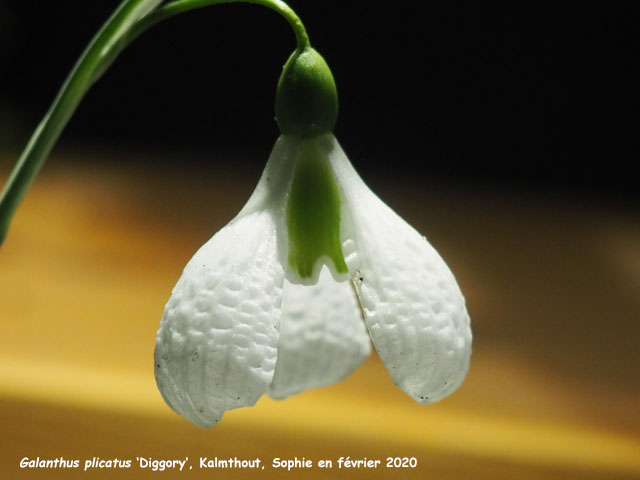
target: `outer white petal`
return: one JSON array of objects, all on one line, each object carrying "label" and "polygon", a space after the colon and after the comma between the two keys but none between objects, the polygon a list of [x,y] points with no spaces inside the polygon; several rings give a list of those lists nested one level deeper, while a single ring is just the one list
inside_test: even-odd
[{"label": "outer white petal", "polygon": [[464,299],[453,275],[438,253],[423,237],[377,197],[363,182],[332,135],[328,135],[320,139],[327,151],[343,195],[343,217],[342,221],[343,253],[359,295],[365,318],[374,346],[396,385],[420,403],[434,402],[453,392],[462,382],[468,369],[471,350],[471,329]]},{"label": "outer white petal", "polygon": [[254,404],[270,385],[275,367],[286,252],[286,230],[284,226],[284,206],[290,180],[291,164],[297,145],[296,141],[283,137],[277,143],[254,194],[238,217],[216,234],[197,252],[187,265],[167,304],[156,339],[155,370],[157,385],[167,403],[181,415],[200,426],[212,426],[219,420],[225,410]]},{"label": "outer white petal", "polygon": [[326,267],[321,270],[317,284],[310,286],[292,284],[285,280],[280,337],[278,345],[278,356],[275,373],[268,393],[273,397],[280,399],[307,389],[320,387],[339,381],[351,373],[371,352],[370,342],[354,290],[350,281],[336,283]]}]

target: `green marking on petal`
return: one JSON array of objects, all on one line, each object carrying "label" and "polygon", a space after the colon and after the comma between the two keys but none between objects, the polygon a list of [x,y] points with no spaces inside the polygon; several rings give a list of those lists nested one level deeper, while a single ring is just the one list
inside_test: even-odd
[{"label": "green marking on petal", "polygon": [[331,259],[337,272],[348,273],[341,248],[340,239],[340,214],[341,198],[338,186],[325,154],[314,138],[303,142],[295,165],[294,175],[287,207],[287,223],[289,238],[289,266],[302,278],[311,278],[316,261],[321,257],[325,256]]}]

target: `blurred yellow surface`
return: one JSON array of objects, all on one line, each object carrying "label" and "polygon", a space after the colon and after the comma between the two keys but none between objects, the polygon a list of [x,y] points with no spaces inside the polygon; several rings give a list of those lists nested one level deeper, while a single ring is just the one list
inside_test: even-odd
[{"label": "blurred yellow surface", "polygon": [[[205,431],[178,417],[164,404],[154,385],[152,358],[155,332],[166,300],[183,267],[194,251],[239,210],[256,180],[259,171],[217,168],[204,172],[179,167],[179,162],[150,169],[54,157],[21,205],[0,255],[0,398],[1,410],[0,478],[136,478],[161,474],[137,467],[136,458],[188,459],[193,470],[161,473],[164,477],[241,478],[640,478],[640,354],[640,221],[630,213],[568,202],[559,197],[485,192],[373,179],[369,182],[390,205],[428,236],[449,263],[466,295],[474,329],[474,352],[468,377],[457,393],[435,405],[419,406],[395,387],[375,355],[345,381],[325,389],[309,391],[281,402],[263,398],[256,407],[228,412],[218,426]],[[201,470],[199,458],[261,459],[266,469]],[[273,458],[333,459],[330,472],[315,467],[289,472],[271,467]],[[79,469],[20,469],[20,459],[80,459]],[[133,460],[131,469],[83,470],[84,462],[93,458]],[[382,459],[378,469],[338,469],[337,458]],[[417,457],[416,468],[386,469],[386,457]]]}]

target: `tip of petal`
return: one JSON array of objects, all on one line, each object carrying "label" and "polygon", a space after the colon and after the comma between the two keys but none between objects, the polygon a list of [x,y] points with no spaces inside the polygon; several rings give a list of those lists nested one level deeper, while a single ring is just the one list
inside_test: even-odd
[{"label": "tip of petal", "polygon": [[317,285],[320,273],[325,266],[335,281],[339,283],[349,280],[350,276],[349,272],[340,273],[331,257],[327,256],[322,256],[318,258],[314,264],[311,275],[308,277],[304,277],[300,275],[292,268],[287,268],[286,274],[286,278],[291,284],[308,286]]},{"label": "tip of petal", "polygon": [[457,390],[463,382],[468,372],[470,361],[470,341],[465,352],[460,352],[458,360],[462,359],[462,363],[458,363],[449,366],[448,374],[439,376],[436,382],[434,378],[426,379],[422,383],[414,381],[408,380],[395,383],[396,386],[420,404],[429,404],[437,402],[447,397]]},{"label": "tip of petal", "polygon": [[439,389],[433,390],[431,388],[428,390],[417,388],[413,385],[408,386],[406,385],[396,385],[419,404],[429,404],[437,402],[445,398],[454,392],[462,383],[466,375],[466,370],[459,378],[454,381],[446,381],[441,385]]}]

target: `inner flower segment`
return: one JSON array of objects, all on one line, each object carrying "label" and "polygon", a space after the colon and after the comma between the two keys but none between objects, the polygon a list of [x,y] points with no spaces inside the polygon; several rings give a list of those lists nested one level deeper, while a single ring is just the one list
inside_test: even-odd
[{"label": "inner flower segment", "polygon": [[307,139],[302,142],[295,165],[294,175],[287,206],[287,225],[290,246],[288,260],[290,267],[303,279],[313,280],[317,277],[318,271],[323,262],[317,262],[324,257],[333,263],[334,271],[345,275],[348,271],[341,248],[340,237],[340,216],[341,198],[339,189],[327,158],[316,139]]}]

